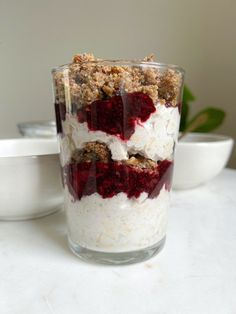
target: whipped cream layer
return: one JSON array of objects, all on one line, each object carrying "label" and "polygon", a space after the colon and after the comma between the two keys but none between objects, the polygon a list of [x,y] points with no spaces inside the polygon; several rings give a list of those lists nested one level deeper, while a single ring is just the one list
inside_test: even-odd
[{"label": "whipped cream layer", "polygon": [[142,193],[139,198],[128,199],[125,193],[120,193],[108,199],[103,199],[99,194],[95,193],[89,196],[85,196],[79,201],[74,201],[67,188],[65,190],[66,210],[69,229],[69,237],[75,243],[85,248],[97,251],[112,252],[123,252],[139,250],[153,245],[163,239],[166,233],[167,221],[167,210],[169,206],[169,192],[163,187],[158,197],[154,199],[149,199],[146,193]]},{"label": "whipped cream layer", "polygon": [[156,110],[147,121],[136,125],[134,134],[126,141],[121,140],[119,137],[107,134],[102,131],[90,131],[88,128],[87,123],[79,123],[76,116],[69,114],[66,115],[66,119],[62,124],[64,136],[61,139],[62,160],[61,161],[63,166],[70,160],[71,154],[75,148],[79,149],[83,147],[86,142],[95,141],[99,141],[107,144],[111,152],[113,160],[125,160],[129,158],[127,153],[134,154],[138,153],[155,161],[160,160],[168,159],[172,157],[175,142],[177,138],[180,115],[177,107],[167,107],[159,102],[156,106]]}]

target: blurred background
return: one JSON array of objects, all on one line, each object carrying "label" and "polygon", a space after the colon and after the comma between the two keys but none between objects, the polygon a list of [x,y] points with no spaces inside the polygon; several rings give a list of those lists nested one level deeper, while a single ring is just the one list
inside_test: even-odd
[{"label": "blurred background", "polygon": [[[70,62],[74,53],[93,52],[96,56],[104,58],[141,58],[153,52],[157,57],[158,61],[180,65],[186,70],[186,82],[197,98],[192,108],[192,114],[207,106],[211,106],[224,109],[227,115],[223,125],[215,132],[232,136],[236,140],[236,99],[235,95],[236,71],[236,42],[235,38],[236,22],[236,0],[200,0],[196,1],[182,0],[177,1],[159,0],[124,0],[114,1],[102,0],[98,1],[72,0],[63,1],[59,0],[0,0],[0,84],[1,88],[0,97],[0,137],[14,137],[18,134],[16,124],[23,121],[34,120],[45,120],[54,119],[54,114],[50,68]],[[229,166],[236,168],[236,151],[233,152]]]}]

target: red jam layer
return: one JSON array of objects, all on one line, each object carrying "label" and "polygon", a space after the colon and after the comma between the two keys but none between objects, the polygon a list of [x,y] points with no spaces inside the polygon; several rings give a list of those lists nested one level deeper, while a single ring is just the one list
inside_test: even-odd
[{"label": "red jam layer", "polygon": [[126,193],[128,198],[134,197],[138,198],[142,192],[148,193],[148,198],[154,198],[158,196],[163,186],[168,190],[170,190],[172,178],[173,162],[165,160],[160,162],[154,170],[146,169],[141,169],[121,164],[117,162],[111,162],[107,163],[99,162],[92,162],[70,163],[64,169],[65,178],[70,192],[73,197],[80,200],[83,196],[90,195],[96,192],[100,194],[104,198],[110,198],[121,192]]},{"label": "red jam layer", "polygon": [[[70,113],[77,114],[78,120],[80,123],[87,122],[89,130],[96,131],[98,130],[103,131],[109,134],[119,136],[122,140],[127,140],[131,137],[135,130],[135,125],[140,121],[145,122],[156,109],[150,97],[146,94],[139,92],[127,93],[119,96],[117,95],[105,100],[99,100],[95,101],[90,105],[76,111],[76,105],[72,103],[72,109]],[[66,106],[63,102],[55,105],[55,109],[57,129],[58,133],[62,133],[62,126],[61,122],[66,120]],[[174,105],[170,102],[166,102],[165,105],[168,108]],[[180,114],[181,111],[181,103],[177,105]]]},{"label": "red jam layer", "polygon": [[121,95],[114,96],[108,99],[104,100],[99,100],[95,101],[88,106],[83,108],[78,111],[78,120],[80,123],[87,122],[88,127],[91,131],[95,131],[99,130],[107,133],[108,134],[119,136],[123,140],[127,140],[131,137],[135,130],[135,125],[139,122],[145,122],[154,111],[156,110],[152,100],[148,95],[141,92],[136,92],[134,93],[128,93]]}]

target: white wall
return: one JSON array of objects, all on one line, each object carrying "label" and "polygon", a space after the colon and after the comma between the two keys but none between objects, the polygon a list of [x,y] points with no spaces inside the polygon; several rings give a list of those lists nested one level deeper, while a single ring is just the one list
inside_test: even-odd
[{"label": "white wall", "polygon": [[[198,97],[194,111],[208,105],[221,107],[225,109],[228,115],[224,125],[218,132],[231,135],[236,139],[236,105],[235,101],[236,65],[235,59],[236,55],[236,0],[230,0],[181,0],[177,1],[159,0],[140,1],[136,0],[121,0],[117,1],[107,0],[93,1],[75,0],[0,0],[0,137],[8,137],[17,135],[16,123],[21,121],[47,119],[53,118],[53,108],[50,69],[54,66],[67,63],[76,52],[93,52],[100,57],[111,58],[140,58],[152,52],[156,53],[160,61],[178,64],[185,68],[187,72],[186,80]],[[230,164],[236,167],[236,157]]]}]

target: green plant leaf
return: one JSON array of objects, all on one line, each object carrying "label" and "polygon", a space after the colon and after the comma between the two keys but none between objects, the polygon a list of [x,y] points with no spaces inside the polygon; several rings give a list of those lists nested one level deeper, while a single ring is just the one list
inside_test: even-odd
[{"label": "green plant leaf", "polygon": [[195,97],[192,92],[187,85],[184,85],[183,94],[183,103],[187,103],[191,102],[195,100]]},{"label": "green plant leaf", "polygon": [[209,107],[200,112],[195,116],[192,119],[188,124],[185,130],[185,133],[190,132],[209,132],[214,130],[220,126],[223,122],[225,117],[225,113],[223,110]]},{"label": "green plant leaf", "polygon": [[183,132],[186,128],[187,124],[187,120],[189,111],[189,105],[187,103],[183,102],[182,104],[181,115],[180,128],[180,132]]}]

